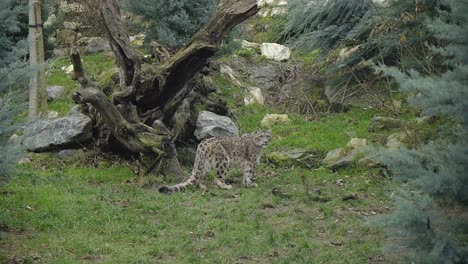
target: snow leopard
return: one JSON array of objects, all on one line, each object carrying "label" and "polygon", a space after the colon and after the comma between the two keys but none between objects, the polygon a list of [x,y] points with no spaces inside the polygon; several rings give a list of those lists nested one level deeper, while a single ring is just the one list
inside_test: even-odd
[{"label": "snow leopard", "polygon": [[158,189],[160,193],[171,193],[185,190],[188,186],[198,184],[201,179],[213,169],[216,171],[215,183],[219,188],[228,190],[233,187],[226,183],[224,177],[230,168],[236,167],[243,170],[243,184],[249,187],[255,187],[259,186],[253,180],[256,166],[260,161],[261,150],[271,142],[271,129],[264,131],[257,131],[249,134],[245,134],[241,137],[236,136],[230,137],[213,137],[202,141],[198,146],[196,153],[195,161],[191,175],[188,180],[178,184],[170,186],[162,186]]}]

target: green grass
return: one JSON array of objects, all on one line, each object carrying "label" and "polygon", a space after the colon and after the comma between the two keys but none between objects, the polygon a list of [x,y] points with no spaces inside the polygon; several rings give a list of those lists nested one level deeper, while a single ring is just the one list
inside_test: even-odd
[{"label": "green grass", "polygon": [[[230,173],[234,188],[228,191],[217,190],[209,179],[204,182],[213,194],[208,194],[196,189],[170,195],[160,195],[154,187],[141,182],[174,183],[174,179],[151,176],[141,178],[117,161],[97,162],[94,155],[83,153],[74,158],[59,160],[52,154],[36,154],[32,165],[26,166],[21,173],[11,178],[10,182],[0,190],[0,227],[6,230],[0,251],[0,262],[14,261],[33,262],[39,260],[45,263],[226,263],[249,262],[276,263],[364,263],[374,259],[381,259],[381,245],[385,238],[382,230],[367,224],[368,217],[388,212],[392,206],[389,196],[395,186],[376,172],[353,168],[342,169],[335,173],[322,167],[314,170],[278,167],[262,163],[257,171],[259,187],[254,189],[246,188],[239,183],[239,173]],[[324,152],[344,145],[353,137],[368,137],[367,124],[376,111],[353,109],[349,113],[333,114],[321,114],[318,120],[306,121],[300,115],[290,114],[291,124],[273,126],[273,140],[265,153],[285,146],[309,148]],[[269,107],[254,105],[245,107],[240,105],[241,89],[231,86],[224,78],[214,78],[217,83],[226,82],[221,92],[225,93],[237,119],[234,119],[243,133],[257,130],[264,115],[273,111]],[[273,194],[273,188],[280,188],[290,196],[282,198]],[[311,190],[319,189],[320,193],[305,193],[302,174]],[[353,195],[356,199],[343,201],[343,197]],[[328,200],[328,202],[318,201],[317,197]],[[98,164],[98,168],[86,166]]]},{"label": "green grass", "polygon": [[[74,105],[71,101],[72,94],[78,90],[79,86],[78,82],[72,79],[72,74],[66,74],[62,69],[62,67],[68,67],[71,63],[68,57],[55,58],[49,62],[49,66],[46,77],[46,82],[47,86],[57,85],[65,87],[65,95],[61,99],[48,103],[48,109],[58,112],[61,117],[68,114]],[[114,59],[110,56],[103,54],[97,54],[82,57],[84,67],[86,72],[91,79],[97,80],[99,75],[111,68],[115,67]]]},{"label": "green grass", "polygon": [[[335,173],[322,169],[312,171],[286,170],[262,165],[259,169],[259,188],[249,189],[234,183],[235,188],[228,191],[216,190],[213,185],[208,186],[215,195],[205,195],[198,189],[172,195],[161,195],[153,188],[141,188],[134,180],[136,176],[127,168],[116,166],[105,168],[84,168],[65,166],[63,171],[58,168],[51,168],[41,172],[30,168],[12,178],[8,184],[1,189],[0,202],[1,213],[0,222],[3,228],[8,227],[0,252],[0,261],[5,262],[14,259],[28,263],[38,259],[44,263],[76,263],[91,262],[118,263],[188,263],[192,262],[217,263],[247,262],[300,263],[364,263],[371,257],[380,256],[380,242],[383,237],[381,230],[365,225],[366,215],[384,212],[388,201],[388,182],[376,176],[372,173],[350,169]],[[322,195],[332,199],[327,203],[316,202],[304,193],[300,177],[301,172],[305,175],[312,187],[321,189]],[[272,187],[278,187],[290,194],[291,198],[281,198],[272,194]],[[340,197],[355,192],[358,200],[342,201]],[[344,186],[339,186],[334,183],[338,179],[344,179]],[[336,247],[329,243],[343,243]]]}]

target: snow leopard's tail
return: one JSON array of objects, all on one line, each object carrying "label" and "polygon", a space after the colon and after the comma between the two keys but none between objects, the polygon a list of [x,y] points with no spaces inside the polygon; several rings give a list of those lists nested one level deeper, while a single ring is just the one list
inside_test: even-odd
[{"label": "snow leopard's tail", "polygon": [[157,190],[161,193],[168,194],[172,193],[186,190],[187,187],[196,183],[197,181],[197,179],[194,174],[192,174],[189,179],[181,183],[175,185],[169,186],[162,186]]}]

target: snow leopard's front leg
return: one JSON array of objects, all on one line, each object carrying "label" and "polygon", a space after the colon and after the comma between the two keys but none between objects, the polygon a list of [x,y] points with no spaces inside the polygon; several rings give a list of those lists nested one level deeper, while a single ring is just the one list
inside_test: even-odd
[{"label": "snow leopard's front leg", "polygon": [[249,161],[245,161],[243,168],[243,183],[248,187],[258,187],[258,184],[254,182],[252,182],[252,180],[254,177],[255,170],[256,168],[256,164],[253,162]]}]

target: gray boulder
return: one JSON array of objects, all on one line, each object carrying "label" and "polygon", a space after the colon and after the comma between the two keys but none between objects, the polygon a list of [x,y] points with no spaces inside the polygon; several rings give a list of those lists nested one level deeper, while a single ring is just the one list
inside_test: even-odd
[{"label": "gray boulder", "polygon": [[65,89],[63,86],[50,86],[48,87],[47,88],[47,97],[48,101],[56,100],[57,99],[64,95]]},{"label": "gray boulder", "polygon": [[43,151],[53,149],[59,147],[87,141],[92,138],[92,123],[90,118],[81,114],[76,114],[60,118],[47,120],[39,120],[28,123],[25,128],[23,144],[25,148],[31,151]]},{"label": "gray boulder", "polygon": [[95,54],[97,53],[111,51],[110,43],[109,42],[106,38],[100,37],[92,37],[88,38],[84,38],[79,41],[81,45],[85,44],[86,45],[85,49],[85,53],[88,54]]},{"label": "gray boulder", "polygon": [[238,136],[239,132],[237,127],[229,117],[217,115],[211,112],[207,111],[201,111],[197,119],[196,125],[196,129],[194,134],[197,139],[200,140],[207,138],[213,137],[232,136]]},{"label": "gray boulder", "polygon": [[258,87],[265,90],[272,91],[278,90],[281,84],[280,74],[275,64],[264,64],[262,65],[254,65],[250,70],[251,74],[250,75],[250,79],[257,84],[257,88]]}]

